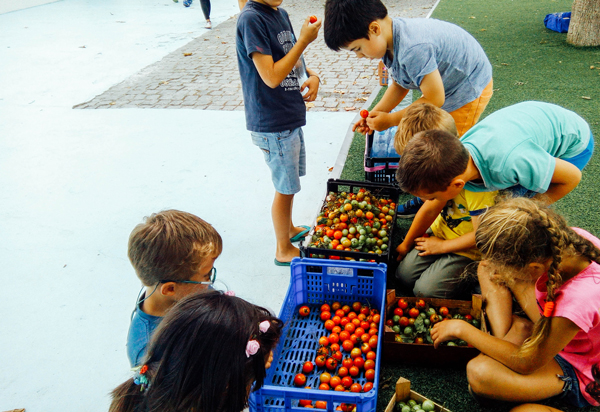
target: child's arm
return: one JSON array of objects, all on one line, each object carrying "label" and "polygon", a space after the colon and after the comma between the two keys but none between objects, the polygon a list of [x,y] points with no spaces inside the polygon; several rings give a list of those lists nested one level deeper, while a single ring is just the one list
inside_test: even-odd
[{"label": "child's arm", "polygon": [[473,227],[473,231],[462,235],[453,239],[442,239],[434,236],[428,237],[419,237],[415,239],[416,244],[414,249],[421,251],[418,256],[423,256],[439,254],[453,253],[470,249],[476,247],[475,236],[475,232],[479,224],[480,216],[471,216],[471,220]]},{"label": "child's arm", "polygon": [[572,164],[564,160],[556,158],[556,164],[549,188],[545,193],[539,196],[541,199],[548,198],[553,202],[558,200],[570,192],[577,186],[581,179],[582,175],[580,170]]},{"label": "child's arm", "polygon": [[301,86],[301,92],[306,88],[308,88],[307,92],[303,96],[304,101],[310,102],[315,100],[317,96],[320,82],[318,75],[313,70],[306,68],[309,77]]},{"label": "child's arm", "polygon": [[435,220],[442,210],[446,203],[436,200],[426,200],[417,213],[402,243],[398,246],[396,250],[398,254],[397,261],[401,261],[412,248],[416,239],[423,236],[427,230]]},{"label": "child's arm", "polygon": [[248,0],[238,0],[238,4],[241,11],[243,9]]},{"label": "child's arm", "polygon": [[296,43],[288,53],[281,59],[276,62],[273,61],[273,57],[270,55],[253,52],[251,56],[255,66],[261,78],[268,87],[275,88],[284,80],[291,71],[300,57],[302,53],[309,44],[317,38],[322,22],[318,19],[315,23],[309,24],[310,18],[306,18],[301,30],[300,35]]},{"label": "child's arm", "polygon": [[520,346],[505,340],[487,334],[462,320],[448,320],[439,322],[432,328],[431,335],[436,348],[444,341],[456,339],[461,339],[478,349],[484,354],[498,361],[517,373],[526,374],[532,373],[546,364],[568,344],[580,330],[572,321],[562,317],[552,317],[550,321],[550,331],[548,335],[538,348],[526,356],[520,354]]},{"label": "child's arm", "polygon": [[[374,107],[370,112],[369,116],[366,120],[367,126],[371,129],[380,131],[399,124],[405,113],[407,108],[401,110],[393,113],[388,113],[400,103],[401,99],[393,105],[393,99],[388,102],[391,108],[388,108],[388,104],[379,106],[387,94],[387,91],[382,98],[379,104]],[[445,89],[438,69],[424,76],[419,88],[422,93],[421,97],[411,104],[430,103],[440,108],[445,103]],[[398,85],[405,92],[402,98],[406,95],[407,90]]]}]

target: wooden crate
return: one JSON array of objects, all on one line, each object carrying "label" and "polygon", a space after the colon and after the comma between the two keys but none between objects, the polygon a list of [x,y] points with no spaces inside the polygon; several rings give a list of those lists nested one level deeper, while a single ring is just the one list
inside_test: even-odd
[{"label": "wooden crate", "polygon": [[[436,349],[430,344],[420,344],[395,342],[395,333],[389,326],[385,325],[382,349],[383,362],[397,362],[433,366],[453,366],[464,365],[480,353],[476,348],[465,346],[441,346]],[[486,333],[485,312],[482,307],[483,303],[481,295],[473,295],[471,301],[410,297],[402,297],[410,304],[421,298],[430,305],[437,308],[444,306],[451,310],[453,309],[463,315],[469,314],[481,322],[481,329]],[[386,300],[385,321],[393,315],[393,311],[400,297],[395,297],[395,290],[388,290]]]},{"label": "wooden crate", "polygon": [[[400,376],[396,384],[396,389],[394,394],[390,400],[384,412],[394,412],[396,403],[401,402],[406,402],[411,399],[415,400],[416,402],[420,403],[429,399],[412,390],[410,386],[410,381]],[[434,404],[434,412],[450,412],[449,410],[438,404],[432,401]]]}]

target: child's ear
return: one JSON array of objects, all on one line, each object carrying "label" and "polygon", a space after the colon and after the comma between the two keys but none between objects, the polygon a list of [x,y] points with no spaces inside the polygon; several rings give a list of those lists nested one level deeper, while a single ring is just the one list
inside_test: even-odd
[{"label": "child's ear", "polygon": [[536,279],[542,276],[548,269],[550,265],[545,262],[532,262],[527,265],[528,268],[532,277],[532,278]]},{"label": "child's ear", "polygon": [[167,282],[162,284],[160,288],[160,292],[162,295],[169,296],[173,296],[175,293],[176,283],[174,282]]},{"label": "child's ear", "polygon": [[466,183],[464,179],[460,178],[455,178],[451,183],[450,185],[454,188],[458,190],[460,189],[461,190],[463,189]]},{"label": "child's ear", "polygon": [[369,34],[378,35],[382,34],[381,33],[381,25],[376,21],[374,21],[370,23],[369,28]]}]

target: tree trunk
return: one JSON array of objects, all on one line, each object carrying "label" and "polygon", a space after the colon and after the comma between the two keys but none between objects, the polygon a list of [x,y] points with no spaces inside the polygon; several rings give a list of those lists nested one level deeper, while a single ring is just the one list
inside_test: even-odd
[{"label": "tree trunk", "polygon": [[572,11],[567,38],[568,43],[578,46],[600,46],[600,0],[574,0],[572,6]]}]

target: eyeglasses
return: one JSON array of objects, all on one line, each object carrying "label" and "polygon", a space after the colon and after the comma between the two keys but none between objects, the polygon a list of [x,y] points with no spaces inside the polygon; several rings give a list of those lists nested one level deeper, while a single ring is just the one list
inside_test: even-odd
[{"label": "eyeglasses", "polygon": [[216,280],[217,276],[217,271],[216,267],[213,266],[210,272],[209,273],[209,281],[202,281],[202,282],[187,280],[172,280],[166,279],[164,280],[160,280],[159,283],[165,283],[172,282],[179,283],[192,284],[209,285],[213,285]]}]

